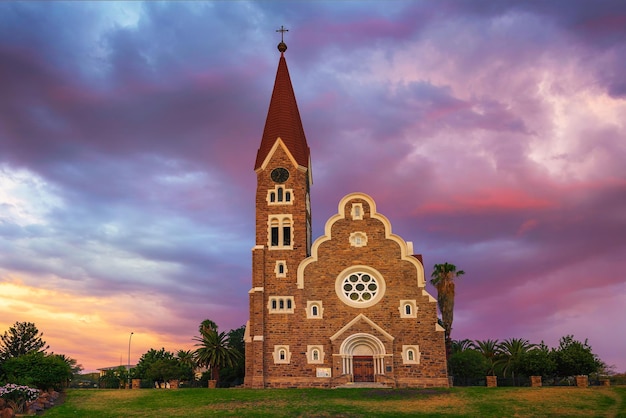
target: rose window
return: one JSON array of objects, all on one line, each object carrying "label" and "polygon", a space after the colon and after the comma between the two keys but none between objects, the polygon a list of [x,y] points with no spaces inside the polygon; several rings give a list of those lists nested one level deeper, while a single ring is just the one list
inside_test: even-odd
[{"label": "rose window", "polygon": [[379,290],[379,286],[377,280],[368,273],[358,272],[351,274],[343,280],[342,289],[344,296],[350,300],[357,303],[365,303],[370,301],[375,298]]}]

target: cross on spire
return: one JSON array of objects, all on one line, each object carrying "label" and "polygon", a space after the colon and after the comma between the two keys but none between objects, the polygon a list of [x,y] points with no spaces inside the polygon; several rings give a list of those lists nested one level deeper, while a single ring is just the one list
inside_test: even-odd
[{"label": "cross on spire", "polygon": [[281,43],[285,42],[284,41],[284,33],[289,31],[287,28],[286,30],[282,24],[281,27],[281,28],[275,31],[277,32],[281,32]]}]

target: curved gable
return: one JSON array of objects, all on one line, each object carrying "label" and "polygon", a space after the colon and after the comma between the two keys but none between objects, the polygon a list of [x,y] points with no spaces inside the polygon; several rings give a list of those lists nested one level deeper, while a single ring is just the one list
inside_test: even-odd
[{"label": "curved gable", "polygon": [[342,198],[338,205],[338,212],[327,220],[325,226],[324,235],[318,238],[313,244],[311,250],[311,256],[305,259],[299,264],[297,272],[297,285],[299,289],[304,289],[304,273],[307,266],[318,261],[318,250],[323,243],[332,239],[332,229],[334,224],[349,217],[354,216],[352,213],[346,213],[346,207],[350,201],[365,201],[369,207],[369,211],[363,216],[368,216],[373,219],[379,220],[383,224],[385,238],[398,244],[401,255],[401,260],[406,261],[413,265],[416,270],[417,282],[417,286],[421,288],[425,287],[424,269],[422,264],[412,253],[412,244],[405,241],[399,236],[392,233],[392,229],[390,221],[383,215],[376,211],[376,204],[372,197],[364,193],[358,192],[347,194]]}]

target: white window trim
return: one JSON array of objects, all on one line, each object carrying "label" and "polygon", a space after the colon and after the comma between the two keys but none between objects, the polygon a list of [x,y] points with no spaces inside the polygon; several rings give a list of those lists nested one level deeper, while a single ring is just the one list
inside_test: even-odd
[{"label": "white window trim", "polygon": [[[295,302],[293,296],[270,296],[268,299],[268,303],[267,308],[270,314],[293,314],[295,310]],[[282,300],[284,304],[282,310],[280,307],[280,301]],[[287,308],[288,301],[291,301],[291,308]],[[275,309],[272,307],[274,300],[276,303],[276,307]]]},{"label": "white window trim", "polygon": [[[276,250],[293,249],[293,244],[294,232],[292,214],[274,214],[272,215],[268,215],[267,231],[268,235],[268,240],[267,245],[269,250]],[[278,236],[279,242],[277,246],[272,246],[272,231],[272,222],[275,218],[278,222]],[[290,226],[290,245],[286,246],[284,244],[283,227]]]},{"label": "white window trim", "polygon": [[[307,319],[321,319],[323,318],[323,314],[324,308],[323,309],[322,301],[307,301],[307,307],[306,309]],[[313,306],[317,306],[318,308],[318,315],[316,316],[313,315],[312,310]]]},{"label": "white window trim", "polygon": [[[416,300],[400,300],[399,310],[400,316],[400,318],[417,318],[417,313],[418,309],[417,305]],[[411,314],[407,315],[405,309],[405,307],[407,304],[411,306]]]},{"label": "white window trim", "polygon": [[[402,354],[403,364],[420,364],[421,354],[419,350],[419,345],[403,345],[402,348]],[[409,351],[413,351],[414,355],[414,359],[409,361],[408,357],[408,353]]]},{"label": "white window trim", "polygon": [[[287,276],[287,272],[288,272],[286,260],[277,260],[276,263],[274,271],[276,275],[277,278],[284,278]],[[283,267],[283,273],[279,273],[279,266],[282,265]]]},{"label": "white window trim", "polygon": [[[274,347],[273,358],[275,364],[289,364],[290,362],[291,357],[291,353],[289,349],[289,345],[275,345]],[[285,350],[286,356],[285,354],[285,359],[280,359],[280,352],[281,350]]]},{"label": "white window trim", "polygon": [[[382,274],[372,267],[361,265],[357,265],[346,268],[338,275],[335,282],[335,291],[340,300],[346,305],[357,308],[366,308],[374,305],[381,301],[385,294],[386,290],[386,284]],[[366,302],[357,302],[352,300],[345,296],[343,288],[343,282],[346,277],[353,273],[366,273],[375,278],[378,285],[377,293],[372,299]]]},{"label": "white window trim", "polygon": [[368,238],[366,233],[361,231],[357,231],[352,233],[351,232],[349,239],[350,245],[359,248],[357,247],[362,247],[367,246]]},{"label": "white window trim", "polygon": [[[306,352],[307,360],[308,364],[323,364],[324,362],[325,357],[325,353],[322,345],[307,345],[307,354]],[[319,354],[319,356],[318,360],[314,360],[313,357],[313,352],[314,350],[318,350]]]},{"label": "white window trim", "polygon": [[351,209],[351,215],[353,220],[362,220],[364,214],[363,207],[362,203],[353,203]]},{"label": "white window trim", "polygon": [[[268,205],[272,206],[281,205],[293,205],[294,197],[293,189],[288,189],[283,185],[277,185],[272,189],[268,189],[266,200]],[[283,197],[283,201],[278,201],[278,190],[282,188]],[[273,192],[277,199],[273,203],[271,200],[271,195]],[[290,200],[286,202],[286,196],[288,192],[290,195]]]}]

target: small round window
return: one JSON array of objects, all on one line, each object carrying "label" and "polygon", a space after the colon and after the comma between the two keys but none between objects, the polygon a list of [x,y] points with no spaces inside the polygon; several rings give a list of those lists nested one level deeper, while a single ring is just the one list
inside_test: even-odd
[{"label": "small round window", "polygon": [[336,282],[336,291],[338,295],[346,304],[356,307],[366,307],[374,305],[382,296],[384,292],[384,282],[378,273],[370,272],[363,269],[355,269],[354,267],[341,273]]}]

